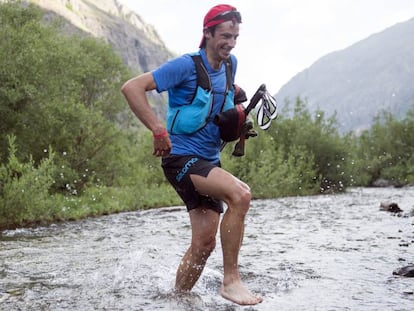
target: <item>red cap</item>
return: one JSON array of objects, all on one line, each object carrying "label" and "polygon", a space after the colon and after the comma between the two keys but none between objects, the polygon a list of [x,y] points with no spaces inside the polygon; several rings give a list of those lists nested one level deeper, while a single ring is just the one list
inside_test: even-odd
[{"label": "red cap", "polygon": [[[235,20],[239,23],[241,23],[241,18],[240,14],[235,7],[225,4],[222,4],[212,7],[204,17],[203,26],[203,30],[222,23],[231,20]],[[200,43],[200,48],[204,45],[204,34]]]}]

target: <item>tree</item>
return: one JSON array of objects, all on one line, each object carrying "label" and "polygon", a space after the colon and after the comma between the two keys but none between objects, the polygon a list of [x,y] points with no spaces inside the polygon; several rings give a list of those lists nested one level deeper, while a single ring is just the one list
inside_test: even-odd
[{"label": "tree", "polygon": [[391,181],[397,185],[401,185],[414,182],[414,108],[407,113],[405,118],[398,120],[388,112],[384,111],[375,118],[372,127],[361,134],[358,140],[357,149],[358,158],[363,159],[359,165],[359,169],[362,174],[366,175],[367,183],[371,184],[379,178],[383,178]]},{"label": "tree", "polygon": [[17,3],[0,4],[0,103],[1,133],[6,134],[0,137],[0,158],[4,161],[7,157],[7,144],[6,135],[15,135],[18,152],[17,156],[23,161],[33,160],[35,165],[39,164],[48,154],[49,145],[56,151],[55,160],[63,170],[56,177],[55,189],[66,189],[69,185],[80,191],[87,182],[96,180],[109,185],[115,181],[115,176],[123,172],[122,155],[123,147],[128,145],[127,139],[116,123],[117,117],[127,107],[119,90],[122,82],[126,80],[129,72],[110,46],[99,40],[86,37],[62,35],[59,31],[59,23],[45,24],[41,22],[42,14],[34,5],[22,6]]},{"label": "tree", "polygon": [[[284,149],[286,161],[299,150],[303,154],[308,154],[308,158],[313,160],[313,169],[315,173],[312,180],[315,182],[319,181],[319,186],[321,191],[334,190],[342,191],[349,185],[350,179],[345,170],[345,164],[349,155],[348,151],[343,139],[340,136],[335,126],[336,122],[335,116],[326,120],[323,111],[316,111],[313,118],[306,108],[306,102],[297,97],[293,110],[293,114],[291,118],[287,118],[282,115],[276,123],[269,131],[269,133],[277,143],[275,147]],[[291,106],[288,101],[286,110]]]}]

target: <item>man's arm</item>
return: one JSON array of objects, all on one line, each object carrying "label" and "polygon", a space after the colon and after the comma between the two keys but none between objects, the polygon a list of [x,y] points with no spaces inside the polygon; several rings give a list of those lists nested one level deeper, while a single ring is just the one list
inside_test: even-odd
[{"label": "man's arm", "polygon": [[154,146],[153,155],[160,156],[167,155],[171,148],[171,143],[166,129],[163,123],[158,118],[149,104],[146,94],[146,92],[156,89],[156,85],[151,73],[149,72],[128,80],[122,87],[121,90],[125,97],[131,109],[136,116],[148,129],[152,131],[154,139]]}]

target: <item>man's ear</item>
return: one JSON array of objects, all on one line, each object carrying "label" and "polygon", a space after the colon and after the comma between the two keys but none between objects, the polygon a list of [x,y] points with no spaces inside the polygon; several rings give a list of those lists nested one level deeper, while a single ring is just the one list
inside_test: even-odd
[{"label": "man's ear", "polygon": [[204,29],[203,32],[203,34],[206,40],[211,38],[212,36],[211,29]]}]

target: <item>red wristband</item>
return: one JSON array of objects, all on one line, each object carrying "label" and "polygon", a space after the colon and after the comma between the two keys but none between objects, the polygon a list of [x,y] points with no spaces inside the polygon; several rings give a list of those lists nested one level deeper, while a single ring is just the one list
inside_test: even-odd
[{"label": "red wristband", "polygon": [[168,136],[168,133],[166,129],[164,129],[164,131],[159,134],[153,134],[153,138],[156,139],[160,139]]}]

